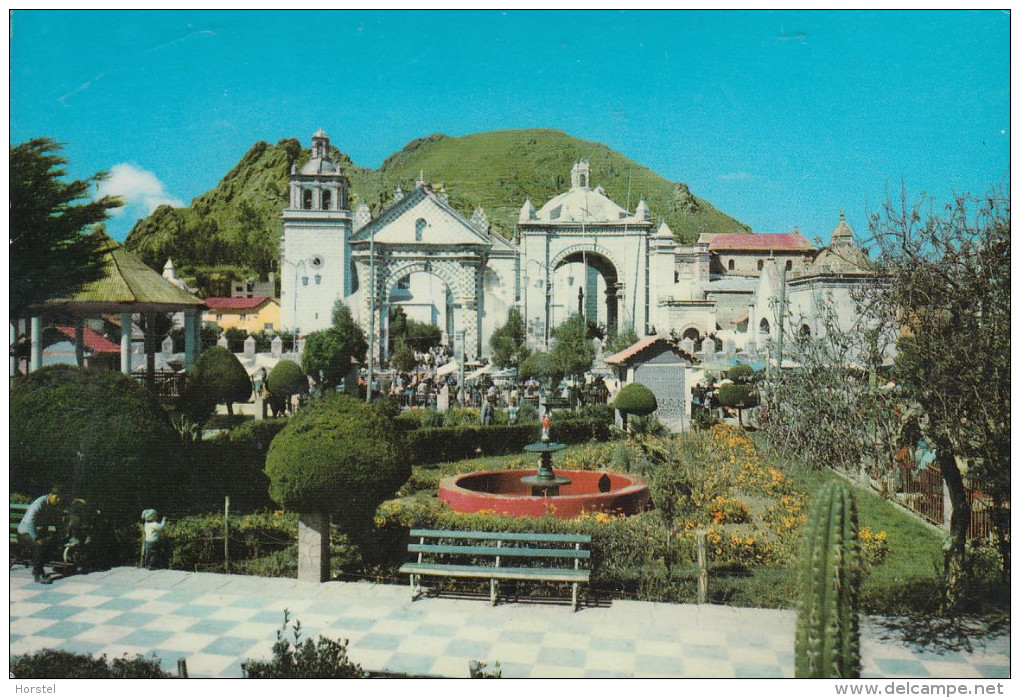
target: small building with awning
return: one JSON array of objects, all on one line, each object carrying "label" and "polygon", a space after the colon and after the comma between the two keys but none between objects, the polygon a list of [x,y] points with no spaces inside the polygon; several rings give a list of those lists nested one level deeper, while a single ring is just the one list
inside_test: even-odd
[{"label": "small building with awning", "polygon": [[696,356],[686,351],[666,336],[648,335],[624,350],[605,358],[605,363],[614,368],[622,385],[636,382],[645,385],[655,395],[658,406],[655,416],[665,426],[673,431],[686,431],[690,426],[692,373],[694,365],[701,362]]},{"label": "small building with awning", "polygon": [[30,353],[28,371],[36,371],[43,365],[44,327],[51,325],[70,328],[61,332],[70,336],[74,347],[74,364],[83,367],[91,336],[86,337],[85,321],[112,314],[120,315],[120,371],[128,375],[132,373],[131,334],[135,316],[139,317],[146,329],[145,351],[147,375],[154,375],[157,349],[154,326],[156,314],[183,312],[185,320],[185,366],[191,366],[200,351],[200,315],[205,306],[204,301],[173,284],[126,250],[121,244],[107,238],[104,247],[102,278],[87,284],[72,297],[53,299],[29,308]]}]

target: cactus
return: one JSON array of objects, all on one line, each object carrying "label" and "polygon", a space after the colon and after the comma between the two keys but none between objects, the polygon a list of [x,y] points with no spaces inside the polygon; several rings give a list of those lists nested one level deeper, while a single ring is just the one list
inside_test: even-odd
[{"label": "cactus", "polygon": [[860,650],[858,604],[861,569],[856,506],[851,492],[845,485],[831,482],[822,487],[816,495],[806,530],[802,561],[802,586],[795,641],[795,674],[797,678],[858,678],[860,674]]}]

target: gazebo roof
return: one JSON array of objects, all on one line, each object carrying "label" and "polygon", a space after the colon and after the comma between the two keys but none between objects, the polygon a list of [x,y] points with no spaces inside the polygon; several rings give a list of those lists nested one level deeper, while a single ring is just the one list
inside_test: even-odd
[{"label": "gazebo roof", "polygon": [[35,309],[60,309],[83,312],[165,312],[206,307],[204,301],[178,287],[147,266],[138,258],[125,250],[123,246],[111,239],[106,238],[103,262],[103,278],[87,284],[71,298],[53,299]]}]

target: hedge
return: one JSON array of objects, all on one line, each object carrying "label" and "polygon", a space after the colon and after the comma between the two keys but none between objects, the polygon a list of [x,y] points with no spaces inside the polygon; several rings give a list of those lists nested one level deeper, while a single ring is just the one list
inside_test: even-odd
[{"label": "hedge", "polygon": [[[434,428],[420,428],[408,432],[405,437],[408,451],[414,464],[421,464],[460,460],[475,457],[480,454],[487,456],[520,453],[525,445],[539,440],[540,433],[534,424],[518,424],[514,425],[470,425]],[[550,439],[564,443],[582,443],[593,439],[600,441],[609,440],[610,426],[606,421],[595,419],[572,418],[552,422],[550,429]]]},{"label": "hedge", "polygon": [[13,380],[10,392],[10,489],[38,496],[57,483],[67,486],[66,495],[85,498],[114,521],[135,521],[144,508],[165,508],[169,494],[180,478],[179,434],[154,396],[130,376],[104,369],[51,366]]}]

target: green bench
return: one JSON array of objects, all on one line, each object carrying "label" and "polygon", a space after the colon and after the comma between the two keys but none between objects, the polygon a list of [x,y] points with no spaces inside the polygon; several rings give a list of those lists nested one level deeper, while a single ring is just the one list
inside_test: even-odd
[{"label": "green bench", "polygon": [[[31,551],[25,550],[18,540],[18,527],[30,505],[26,503],[9,503],[10,509],[10,566],[17,564],[31,565]],[[46,532],[48,536],[56,533],[56,527],[51,525],[47,527]]]},{"label": "green bench", "polygon": [[490,580],[490,599],[493,605],[496,601],[499,580],[516,580],[567,583],[572,584],[572,605],[575,612],[578,606],[578,584],[590,582],[590,570],[581,563],[590,559],[590,550],[581,547],[590,545],[590,535],[573,534],[513,533],[412,529],[408,552],[417,555],[417,561],[404,564],[398,572],[410,575],[412,601],[421,595],[421,577],[428,576],[485,579]]}]

